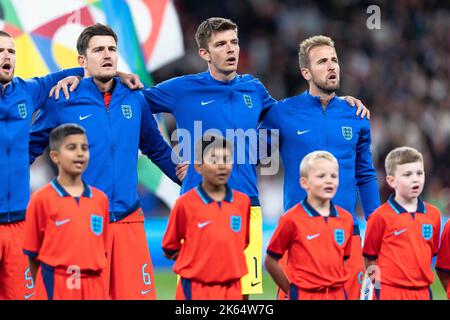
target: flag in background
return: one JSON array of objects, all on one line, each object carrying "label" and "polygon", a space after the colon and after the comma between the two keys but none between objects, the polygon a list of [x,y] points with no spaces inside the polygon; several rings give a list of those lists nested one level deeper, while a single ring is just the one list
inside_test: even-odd
[{"label": "flag in background", "polygon": [[[66,68],[77,67],[76,39],[84,28],[97,22],[110,25],[118,35],[119,64],[118,70],[138,74],[142,82],[147,86],[152,85],[151,72],[182,56],[184,52],[182,33],[175,7],[171,0],[9,0],[0,0],[0,29],[10,33],[15,39],[17,52],[15,76],[26,78],[41,76]],[[138,161],[139,182],[171,207],[179,194],[179,187],[168,179],[147,157],[141,156]]]}]

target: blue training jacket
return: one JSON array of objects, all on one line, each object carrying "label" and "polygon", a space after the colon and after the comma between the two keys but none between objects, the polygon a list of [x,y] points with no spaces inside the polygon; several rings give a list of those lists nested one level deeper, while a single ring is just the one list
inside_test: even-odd
[{"label": "blue training jacket", "polygon": [[1,185],[0,190],[0,223],[6,223],[22,221],[25,219],[25,212],[30,196],[30,175],[28,146],[30,125],[33,113],[44,104],[52,87],[60,80],[72,75],[77,76],[83,76],[85,71],[81,68],[73,68],[50,74],[44,77],[28,79],[26,80],[16,77],[9,83],[3,93],[0,88],[0,178]]},{"label": "blue training jacket", "polygon": [[49,101],[39,113],[31,128],[30,155],[31,162],[43,152],[48,143],[49,133],[56,126],[66,123],[76,123],[84,127],[87,133],[90,152],[90,162],[82,178],[89,184],[105,192],[108,196],[110,209],[110,218],[112,222],[121,220],[142,206],[137,191],[138,185],[137,168],[138,150],[149,157],[167,176],[177,183],[176,168],[177,156],[174,154],[175,164],[172,160],[172,150],[161,135],[155,120],[141,91],[133,91],[121,84],[118,78],[114,78],[115,84],[108,110],[105,106],[103,95],[98,89],[92,78],[83,78],[80,83],[78,89],[71,93],[69,100],[62,99]]},{"label": "blue training jacket", "polygon": [[[319,150],[329,151],[337,158],[339,165],[339,186],[335,197],[333,201],[353,214],[356,228],[357,222],[355,211],[358,192],[366,219],[380,204],[376,172],[372,163],[370,125],[369,121],[356,116],[356,108],[350,108],[346,101],[338,97],[332,98],[324,111],[319,98],[312,95],[306,90],[303,94],[282,100],[268,112],[260,128],[279,129],[279,149],[285,171],[284,184],[284,211],[288,210],[305,198],[307,192],[299,186],[300,175],[299,170],[301,161],[308,153]],[[359,233],[359,229],[355,228],[355,233]]]},{"label": "blue training jacket", "polygon": [[[171,79],[143,91],[153,113],[165,112],[173,114],[176,121],[183,160],[187,160],[191,163],[181,189],[182,194],[197,186],[201,181],[201,176],[194,170],[194,145],[208,129],[216,129],[225,137],[227,137],[227,129],[238,138],[234,139],[234,152],[235,160],[229,183],[232,188],[242,192],[251,197],[253,205],[259,205],[256,174],[257,146],[249,143],[248,137],[256,135],[259,122],[270,107],[276,103],[259,80],[250,75],[238,75],[231,81],[221,81],[214,79],[207,70],[202,73],[183,76]],[[201,121],[201,128],[198,122],[195,126],[195,121]]]}]

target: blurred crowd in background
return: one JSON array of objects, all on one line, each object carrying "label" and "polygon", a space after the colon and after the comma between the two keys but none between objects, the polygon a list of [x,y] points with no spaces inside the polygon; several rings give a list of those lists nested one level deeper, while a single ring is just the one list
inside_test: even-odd
[{"label": "blurred crowd in background", "polygon": [[[152,75],[155,83],[180,75],[205,71],[207,66],[199,57],[194,35],[199,24],[208,17],[217,16],[229,18],[239,25],[240,52],[239,73],[250,73],[259,78],[274,98],[279,99],[299,94],[308,88],[300,74],[298,64],[298,45],[305,38],[319,34],[330,36],[335,41],[341,69],[341,86],[338,95],[351,95],[362,100],[371,112],[373,162],[377,169],[382,202],[386,200],[390,192],[385,184],[384,158],[391,149],[398,146],[407,145],[418,149],[424,154],[426,171],[425,199],[438,206],[443,214],[450,213],[450,27],[450,8],[443,6],[445,2],[430,0],[364,1],[342,0],[316,1],[284,0],[229,0],[225,1],[177,0],[176,4],[184,34],[186,53],[185,57],[159,70]],[[282,167],[278,175],[261,177],[259,184],[263,209],[267,223],[276,223],[282,211]],[[140,192],[147,215],[167,215],[170,210],[142,189]],[[381,16],[381,29],[370,30],[365,23],[371,14],[365,12],[371,4],[379,5]],[[165,116],[169,132],[175,128],[173,117]],[[34,184],[40,184],[39,177],[34,175]]]}]

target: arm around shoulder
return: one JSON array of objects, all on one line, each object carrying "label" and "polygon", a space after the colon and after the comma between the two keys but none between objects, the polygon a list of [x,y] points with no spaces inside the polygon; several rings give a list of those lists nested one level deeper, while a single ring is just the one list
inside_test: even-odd
[{"label": "arm around shoulder", "polygon": [[49,142],[49,136],[52,129],[58,125],[58,116],[59,110],[56,109],[55,102],[49,100],[42,109],[38,111],[36,118],[31,127],[30,132],[29,151],[30,163],[33,163],[35,159],[43,153]]},{"label": "arm around shoulder", "polygon": [[159,113],[163,112],[168,113],[173,113],[177,102],[177,98],[179,97],[182,86],[180,78],[174,78],[163,82],[156,85],[152,87],[144,88],[142,92],[150,109],[154,113]]},{"label": "arm around shoulder", "polygon": [[43,77],[36,77],[25,81],[27,88],[28,93],[31,95],[35,104],[35,110],[41,108],[48,98],[49,94],[52,89],[59,81],[71,76],[76,76],[82,78],[84,75],[84,68],[73,68],[71,69],[67,69],[53,73],[51,73]]}]

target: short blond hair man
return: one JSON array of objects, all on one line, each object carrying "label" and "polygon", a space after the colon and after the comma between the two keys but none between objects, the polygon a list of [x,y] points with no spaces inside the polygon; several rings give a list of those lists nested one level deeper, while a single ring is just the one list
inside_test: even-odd
[{"label": "short blond hair man", "polygon": [[364,266],[358,222],[356,214],[356,204],[359,196],[366,219],[380,205],[379,194],[376,172],[372,163],[370,125],[368,120],[357,117],[346,101],[339,98],[336,94],[340,84],[340,65],[333,40],[327,36],[317,35],[304,40],[299,44],[299,73],[308,82],[309,88],[302,94],[280,101],[276,108],[272,108],[267,114],[261,126],[268,129],[277,129],[279,133],[280,153],[285,170],[284,189],[284,211],[288,210],[300,202],[306,196],[306,192],[299,185],[300,174],[298,170],[301,161],[309,153],[316,150],[326,150],[335,156],[339,164],[340,186],[336,194],[335,203],[353,214],[354,220],[354,230],[352,250],[346,269],[351,275],[345,286],[349,299],[354,300],[359,298],[362,279],[364,272]]},{"label": "short blond hair man", "polygon": [[300,68],[306,68],[310,67],[310,60],[309,53],[312,48],[319,46],[328,46],[335,49],[334,42],[330,37],[328,37],[320,35],[318,36],[314,36],[307,39],[303,41],[299,44],[299,54],[298,52],[299,60],[299,64]]}]

